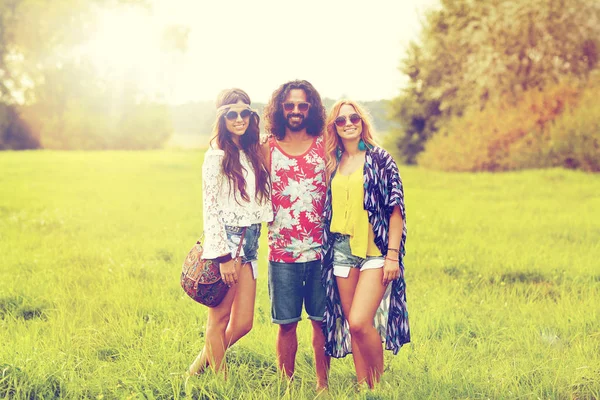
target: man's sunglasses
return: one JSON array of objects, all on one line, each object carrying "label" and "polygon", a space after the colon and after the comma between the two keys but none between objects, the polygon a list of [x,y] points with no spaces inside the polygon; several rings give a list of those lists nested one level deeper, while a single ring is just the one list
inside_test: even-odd
[{"label": "man's sunglasses", "polygon": [[307,112],[310,107],[310,103],[306,102],[295,103],[291,102],[286,102],[282,104],[285,111],[289,112],[294,110],[296,106],[300,112]]},{"label": "man's sunglasses", "polygon": [[243,119],[245,119],[249,117],[252,113],[253,112],[247,109],[244,109],[239,112],[231,110],[225,114],[225,118],[230,121],[234,121],[238,119],[238,115]]},{"label": "man's sunglasses", "polygon": [[[347,121],[347,117],[345,116],[338,116],[334,121],[335,125],[338,127],[342,127],[346,125]],[[360,115],[355,113],[350,115],[349,114],[348,118],[352,124],[357,125],[362,119]]]}]

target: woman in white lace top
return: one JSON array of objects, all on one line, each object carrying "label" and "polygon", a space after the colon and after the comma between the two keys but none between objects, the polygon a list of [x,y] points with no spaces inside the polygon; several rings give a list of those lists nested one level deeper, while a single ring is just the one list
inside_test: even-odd
[{"label": "woman in white lace top", "polygon": [[[198,374],[209,364],[218,371],[225,367],[224,358],[226,349],[250,331],[253,319],[256,289],[258,242],[262,222],[271,222],[273,215],[270,194],[271,184],[268,170],[259,140],[259,116],[250,106],[250,97],[241,89],[230,89],[222,91],[217,100],[217,115],[209,148],[205,154],[202,170],[203,194],[204,258],[218,260],[223,281],[231,287],[219,306],[209,308],[204,348],[189,368],[189,374]],[[246,232],[238,260],[234,258],[244,227]]]}]

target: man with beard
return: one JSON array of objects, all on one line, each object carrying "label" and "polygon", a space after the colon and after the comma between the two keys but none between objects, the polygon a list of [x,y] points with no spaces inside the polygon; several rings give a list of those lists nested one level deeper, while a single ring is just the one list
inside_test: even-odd
[{"label": "man with beard", "polygon": [[326,388],[330,361],[324,352],[324,338],[322,323],[325,307],[325,290],[321,282],[321,263],[323,239],[323,211],[326,194],[324,141],[322,136],[326,115],[320,96],[313,86],[305,80],[294,80],[279,87],[273,94],[265,110],[266,129],[272,134],[268,142],[268,158],[270,162],[274,219],[269,225],[269,293],[271,301],[272,322],[279,325],[276,349],[279,368],[292,380],[298,343],[296,329],[301,317],[303,303],[312,325],[313,341],[318,390]]}]

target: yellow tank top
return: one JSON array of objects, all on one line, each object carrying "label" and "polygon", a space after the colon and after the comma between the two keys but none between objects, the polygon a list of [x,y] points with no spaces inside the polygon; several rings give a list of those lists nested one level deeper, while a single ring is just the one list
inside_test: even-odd
[{"label": "yellow tank top", "polygon": [[363,174],[363,168],[358,168],[351,175],[343,175],[338,172],[334,177],[331,183],[332,195],[332,219],[330,229],[331,233],[338,233],[350,236],[350,246],[352,255],[364,258],[367,256],[381,256],[381,253],[374,242],[374,236],[372,227],[368,219],[368,214],[363,205],[364,199]]}]

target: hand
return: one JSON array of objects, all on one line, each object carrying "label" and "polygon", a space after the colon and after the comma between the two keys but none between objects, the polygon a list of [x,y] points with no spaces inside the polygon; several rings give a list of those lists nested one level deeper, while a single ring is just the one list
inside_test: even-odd
[{"label": "hand", "polygon": [[264,145],[269,139],[272,135],[273,134],[264,134],[264,133],[259,135],[259,141],[260,145]]},{"label": "hand", "polygon": [[232,259],[228,261],[219,265],[222,280],[230,287],[238,282],[238,276],[237,272],[235,268],[236,263],[236,259]]},{"label": "hand", "polygon": [[382,286],[386,286],[392,281],[396,279],[400,276],[400,271],[399,262],[386,258],[385,257],[383,269],[383,273]]}]

